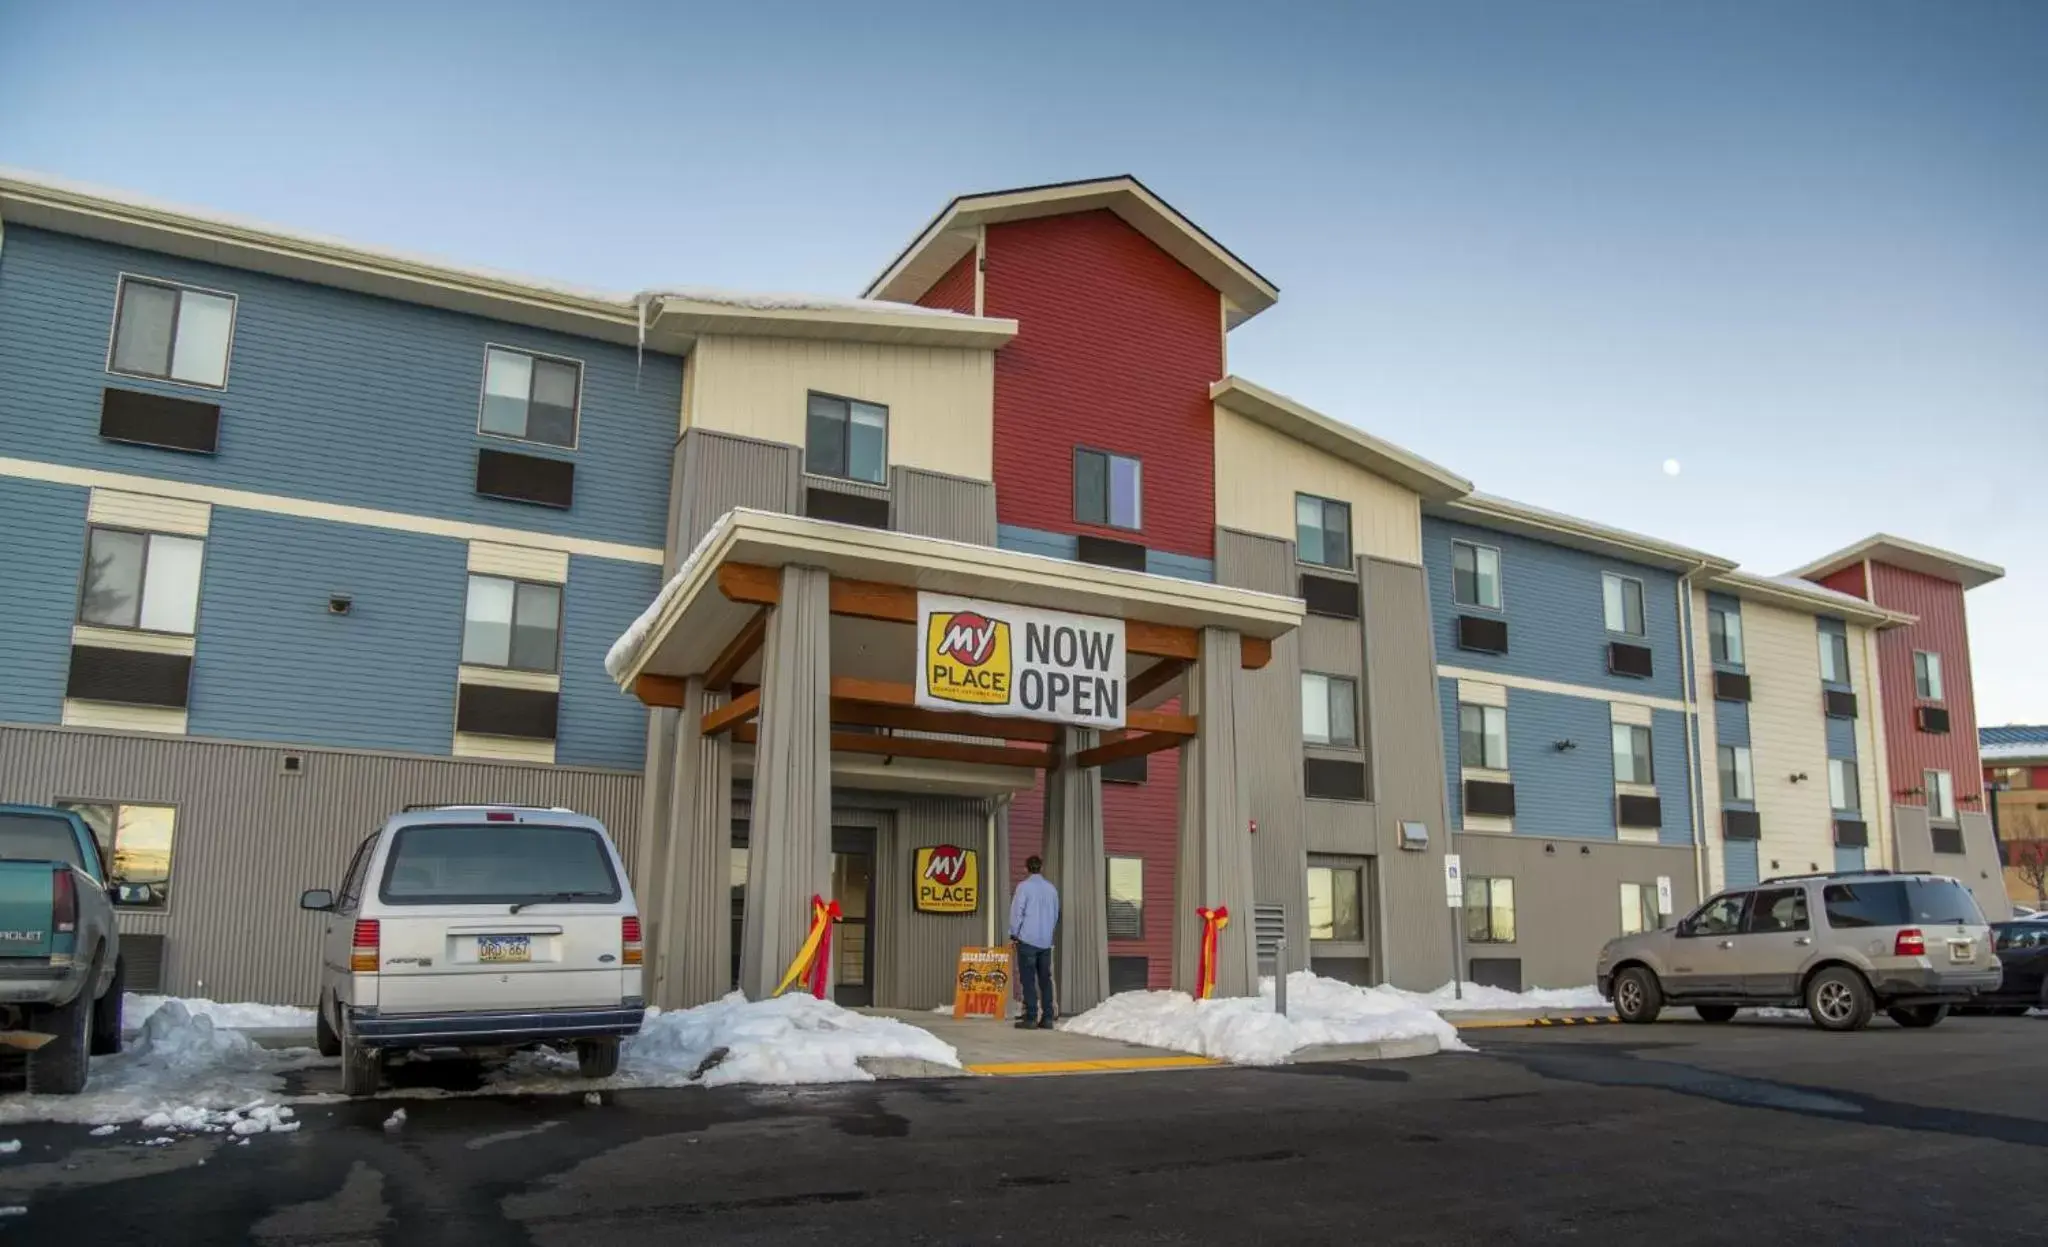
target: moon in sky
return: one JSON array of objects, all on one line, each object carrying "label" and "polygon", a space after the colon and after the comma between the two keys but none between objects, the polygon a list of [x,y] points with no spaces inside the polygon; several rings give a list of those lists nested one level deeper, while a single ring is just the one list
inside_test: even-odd
[{"label": "moon in sky", "polygon": [[1665,475],[1676,478],[1681,473],[1681,462],[1674,458],[1668,458],[1663,461],[1662,468]]}]

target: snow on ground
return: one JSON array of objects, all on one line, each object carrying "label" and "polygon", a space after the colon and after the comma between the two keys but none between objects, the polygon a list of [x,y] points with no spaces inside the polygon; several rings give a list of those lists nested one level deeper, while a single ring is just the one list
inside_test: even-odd
[{"label": "snow on ground", "polygon": [[1610,1007],[1593,986],[1563,989],[1530,989],[1519,993],[1469,982],[1462,984],[1462,998],[1454,994],[1453,984],[1448,983],[1428,993],[1387,989],[1425,1008],[1440,1012],[1475,1011],[1505,1011],[1551,1009],[1605,1010]]},{"label": "snow on ground", "polygon": [[308,1008],[254,1003],[225,1004],[206,999],[169,997],[127,992],[123,1004],[123,1027],[129,1030],[137,1030],[165,1004],[176,998],[190,1015],[208,1017],[216,1027],[239,1029],[287,1029],[310,1030],[315,1022],[314,1011]]},{"label": "snow on ground", "polygon": [[1208,1056],[1244,1065],[1286,1064],[1303,1047],[1433,1037],[1445,1050],[1465,1050],[1454,1028],[1430,1009],[1393,990],[1358,987],[1298,970],[1288,976],[1288,1014],[1274,1012],[1274,980],[1262,977],[1259,997],[1223,998],[1197,1002],[1186,993],[1167,991],[1126,992],[1059,1024],[1061,1030]]}]

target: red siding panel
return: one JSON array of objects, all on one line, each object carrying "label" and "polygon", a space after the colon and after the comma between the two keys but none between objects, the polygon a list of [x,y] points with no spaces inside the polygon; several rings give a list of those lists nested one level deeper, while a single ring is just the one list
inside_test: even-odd
[{"label": "red siding panel", "polygon": [[1869,595],[1865,580],[1863,563],[1859,562],[1842,569],[1818,582],[1825,587],[1860,598],[1868,600]]},{"label": "red siding panel", "polygon": [[[1214,549],[1213,410],[1207,389],[1221,371],[1222,335],[1219,293],[1111,212],[1097,211],[988,226],[986,237],[984,314],[1018,319],[1019,335],[995,356],[994,472],[1000,522],[1064,533],[1086,532],[1145,543],[1150,548],[1208,558]],[[1072,453],[1078,444],[1140,457],[1143,465],[1141,532],[1079,525],[1073,519]]]},{"label": "red siding panel", "polygon": [[971,250],[915,302],[919,305],[929,308],[948,310],[970,315],[974,314],[975,255]]},{"label": "red siding panel", "polygon": [[[1918,624],[1880,632],[1878,646],[1889,765],[1894,792],[1919,787],[1921,772],[1932,768],[1951,772],[1959,811],[1985,813],[1981,800],[1965,803],[1965,797],[1982,797],[1982,779],[1963,589],[1958,583],[1875,562],[1871,565],[1872,599],[1877,605],[1919,616]],[[1950,731],[1944,735],[1926,734],[1916,727],[1914,709],[1923,703],[1916,700],[1912,657],[1915,650],[1940,653],[1946,706],[1950,715]],[[1918,797],[1894,798],[1908,804],[1920,803]]]}]

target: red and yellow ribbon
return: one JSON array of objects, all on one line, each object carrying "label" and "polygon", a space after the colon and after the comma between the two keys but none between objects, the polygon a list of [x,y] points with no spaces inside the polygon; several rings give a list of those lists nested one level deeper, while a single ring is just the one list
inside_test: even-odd
[{"label": "red and yellow ribbon", "polygon": [[820,1000],[826,997],[826,975],[830,960],[832,925],[841,919],[841,910],[837,901],[828,902],[815,893],[812,899],[812,922],[807,936],[774,993],[778,997],[808,973],[811,993]]},{"label": "red and yellow ribbon", "polygon": [[1213,995],[1217,974],[1217,952],[1219,934],[1229,923],[1229,911],[1225,905],[1212,908],[1198,908],[1197,913],[1204,924],[1199,960],[1196,999],[1209,999]]}]

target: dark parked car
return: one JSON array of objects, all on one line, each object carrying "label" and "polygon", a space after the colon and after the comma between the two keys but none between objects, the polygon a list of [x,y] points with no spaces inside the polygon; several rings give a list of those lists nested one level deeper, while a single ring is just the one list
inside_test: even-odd
[{"label": "dark parked car", "polygon": [[1980,995],[1971,1008],[1971,1012],[1989,1012],[2007,1016],[2021,1016],[2030,1008],[2048,1009],[2048,921],[2024,920],[1993,924],[1993,950],[2003,966],[2004,976],[2001,985],[1996,991]]}]

